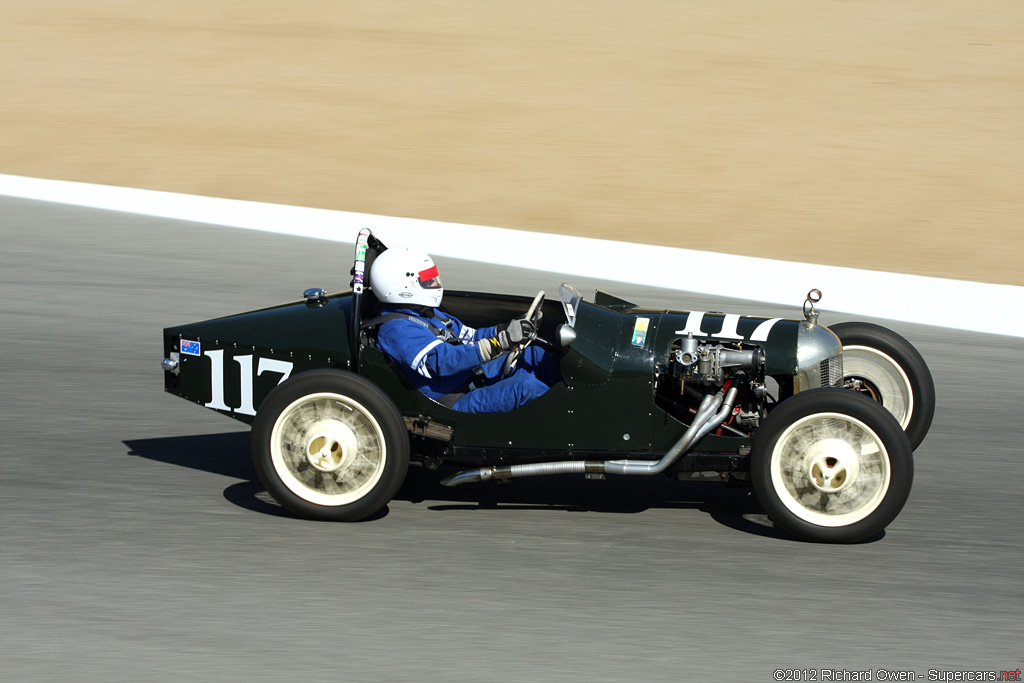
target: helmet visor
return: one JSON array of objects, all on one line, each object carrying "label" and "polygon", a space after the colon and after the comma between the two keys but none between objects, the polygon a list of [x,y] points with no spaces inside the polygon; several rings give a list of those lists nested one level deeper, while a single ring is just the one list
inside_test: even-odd
[{"label": "helmet visor", "polygon": [[438,289],[442,287],[437,267],[432,265],[431,267],[419,272],[418,276],[420,286],[425,289]]}]

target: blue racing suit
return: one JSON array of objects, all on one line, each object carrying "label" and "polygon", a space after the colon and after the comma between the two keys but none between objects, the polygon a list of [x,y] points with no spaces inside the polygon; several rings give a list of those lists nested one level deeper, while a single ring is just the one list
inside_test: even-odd
[{"label": "blue racing suit", "polygon": [[381,315],[401,314],[381,323],[377,335],[377,346],[402,368],[415,386],[428,396],[459,411],[482,413],[509,411],[525,404],[541,395],[561,379],[556,361],[536,346],[527,347],[518,361],[516,369],[509,378],[501,379],[504,355],[484,362],[477,342],[494,336],[498,333],[495,327],[476,329],[435,308],[414,309],[385,304]]}]

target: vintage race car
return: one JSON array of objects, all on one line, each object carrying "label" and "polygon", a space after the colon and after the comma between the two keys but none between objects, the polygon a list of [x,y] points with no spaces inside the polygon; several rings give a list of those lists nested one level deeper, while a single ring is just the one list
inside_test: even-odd
[{"label": "vintage race car", "polygon": [[927,435],[934,409],[934,385],[923,358],[908,341],[888,329],[867,323],[844,323],[827,328],[817,323],[819,292],[811,290],[800,320],[644,308],[599,290],[590,302],[569,284],[562,284],[557,300],[472,292],[445,292],[444,308],[469,325],[483,327],[524,313],[539,321],[537,334],[527,338],[505,358],[510,372],[521,349],[533,342],[556,354],[564,380],[535,401],[507,413],[458,413],[415,389],[404,372],[377,348],[372,324],[380,305],[368,284],[368,273],[385,246],[366,229],[358,236],[351,291],[329,295],[322,289],[307,290],[298,302],[164,329],[165,391],[252,425],[251,440],[255,469],[270,495],[295,514],[317,520],[356,521],[373,514],[388,503],[404,481],[410,463],[432,469],[457,468],[441,482],[447,486],[546,475],[578,475],[588,477],[669,475],[683,480],[708,479],[752,485],[763,508],[778,527],[806,540],[851,543],[877,534],[893,520],[907,500],[913,477],[912,452]]}]

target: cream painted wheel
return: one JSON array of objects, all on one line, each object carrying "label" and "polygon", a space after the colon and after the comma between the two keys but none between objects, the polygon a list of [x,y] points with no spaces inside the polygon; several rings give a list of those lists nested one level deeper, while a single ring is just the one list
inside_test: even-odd
[{"label": "cream painted wheel", "polygon": [[299,398],[285,409],[275,423],[270,439],[271,456],[275,472],[287,488],[301,498],[311,503],[327,506],[347,505],[362,498],[375,486],[382,476],[387,456],[387,446],[378,422],[364,406],[348,397],[334,393],[318,393]]},{"label": "cream painted wheel", "polygon": [[755,437],[751,455],[751,476],[758,499],[777,526],[799,537],[812,541],[847,543],[859,541],[879,533],[895,518],[907,500],[913,476],[912,450],[906,436],[894,417],[878,404],[844,389],[826,388],[802,392],[783,401],[771,411]]},{"label": "cream painted wheel", "polygon": [[876,433],[861,421],[835,412],[813,414],[794,423],[777,440],[771,458],[771,478],[776,494],[790,512],[807,522],[828,527],[841,527],[860,521],[873,512],[884,498],[890,483],[891,467],[884,443]]},{"label": "cream painted wheel", "polygon": [[914,410],[913,388],[906,373],[893,358],[874,348],[858,345],[843,346],[844,381],[874,400],[882,404],[897,420],[905,430],[909,424]]},{"label": "cream painted wheel", "polygon": [[928,367],[922,356],[906,339],[889,329],[869,323],[851,322],[829,326],[843,344],[844,386],[879,403],[894,416],[904,430],[914,449],[918,447],[927,435],[935,411],[935,387]]},{"label": "cream painted wheel", "polygon": [[404,480],[409,460],[409,442],[403,419],[395,406],[383,391],[362,377],[348,372],[333,370],[315,370],[295,376],[273,390],[261,405],[253,424],[252,441],[253,459],[258,475],[270,494],[285,507],[298,515],[312,519],[336,521],[355,521],[373,514],[386,505]]}]

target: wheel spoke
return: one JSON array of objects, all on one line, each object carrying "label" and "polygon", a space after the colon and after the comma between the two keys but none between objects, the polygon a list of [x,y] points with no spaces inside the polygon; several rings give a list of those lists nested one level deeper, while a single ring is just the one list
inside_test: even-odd
[{"label": "wheel spoke", "polygon": [[880,453],[880,449],[878,444],[872,441],[870,441],[861,444],[860,452],[862,456],[876,455]]}]

